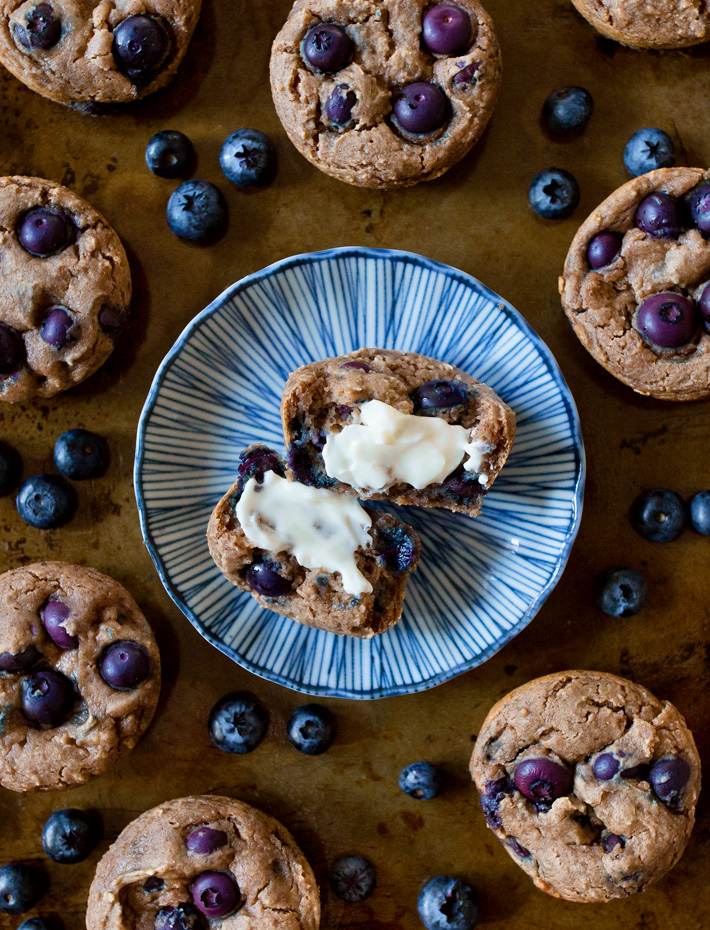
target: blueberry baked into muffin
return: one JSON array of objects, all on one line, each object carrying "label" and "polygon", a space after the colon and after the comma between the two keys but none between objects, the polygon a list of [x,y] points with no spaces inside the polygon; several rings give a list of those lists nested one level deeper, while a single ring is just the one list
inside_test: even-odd
[{"label": "blueberry baked into muffin", "polygon": [[571,0],[578,11],[600,32],[607,37],[629,46],[648,49],[669,49],[695,45],[707,41],[710,37],[710,11],[708,5],[697,0]]},{"label": "blueberry baked into muffin", "polygon": [[169,83],[185,53],[199,15],[202,0],[45,0],[0,0],[0,62],[29,88],[53,100],[90,113],[100,111],[100,105],[131,102],[159,90]]},{"label": "blueberry baked into muffin", "polygon": [[71,788],[105,772],[138,742],[153,717],[160,691],[160,657],[151,629],[132,597],[118,582],[93,570],[61,562],[42,562],[9,571],[0,576],[0,785],[18,792]]},{"label": "blueberry baked into muffin", "polygon": [[309,160],[328,175],[358,186],[389,189],[408,186],[441,176],[476,144],[492,115],[500,85],[501,55],[492,20],[477,0],[432,4],[426,0],[298,0],[273,45],[271,60],[271,88],[277,112],[293,144]]},{"label": "blueberry baked into muffin", "polygon": [[685,401],[708,397],[710,389],[710,173],[694,168],[659,169],[627,182],[603,202],[581,226],[570,247],[559,286],[564,309],[581,343],[610,373],[636,391],[662,400]]},{"label": "blueberry baked into muffin", "polygon": [[420,541],[412,528],[389,515],[362,506],[355,498],[289,480],[284,460],[264,445],[253,445],[240,455],[239,478],[213,511],[207,533],[211,557],[229,581],[251,594],[266,608],[306,625],[360,638],[371,638],[392,626],[400,620],[408,577],[418,564]]},{"label": "blueberry baked into muffin", "polygon": [[572,671],[549,675],[521,686],[494,705],[482,726],[472,755],[471,770],[488,824],[516,863],[548,894],[576,902],[604,902],[631,895],[658,881],[681,857],[693,828],[701,778],[700,761],[692,735],[679,712],[670,703],[660,701],[643,687],[613,675],[598,672]]},{"label": "blueberry baked into muffin", "polygon": [[270,930],[318,930],[320,922],[320,899],[313,872],[290,833],[277,821],[245,803],[222,796],[195,796],[169,801],[148,811],[129,824],[99,862],[90,890],[86,918],[86,930],[207,930],[212,927]]},{"label": "blueberry baked into muffin", "polygon": [[509,454],[515,435],[515,414],[492,390],[456,367],[415,353],[363,348],[348,355],[312,363],[291,373],[284,391],[281,410],[287,449],[288,465],[298,482],[328,488],[374,500],[387,500],[398,504],[438,507],[475,516]]},{"label": "blueberry baked into muffin", "polygon": [[126,317],[131,295],[131,278],[127,257],[118,236],[104,218],[85,201],[63,186],[36,177],[0,177],[0,260],[3,272],[0,278],[0,401],[12,402],[51,397],[78,384],[94,373],[109,358]]}]

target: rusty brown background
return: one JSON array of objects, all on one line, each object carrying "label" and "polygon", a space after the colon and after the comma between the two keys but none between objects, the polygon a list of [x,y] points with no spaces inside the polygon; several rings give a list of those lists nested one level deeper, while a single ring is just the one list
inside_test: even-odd
[{"label": "rusty brown background", "polygon": [[[106,837],[99,851],[78,867],[46,863],[53,886],[37,913],[60,913],[69,930],[83,927],[84,902],[98,855],[133,816],[166,799],[192,793],[223,792],[252,802],[285,821],[301,843],[325,887],[328,862],[341,853],[361,852],[378,867],[378,888],[363,905],[343,905],[324,888],[324,928],[420,929],[415,902],[422,882],[440,873],[465,876],[479,891],[485,930],[633,930],[694,930],[710,925],[710,789],[701,800],[697,829],[682,863],[658,886],[625,902],[590,907],[558,902],[537,891],[487,831],[466,771],[473,739],[490,705],[505,692],[537,675],[574,666],[607,670],[641,682],[685,712],[706,761],[710,761],[708,667],[708,539],[689,532],[670,546],[644,542],[630,529],[626,511],[641,488],[664,485],[687,495],[710,486],[708,404],[669,405],[637,397],[601,370],[578,344],[560,310],[555,282],[575,229],[593,207],[627,178],[620,157],[629,134],[646,125],[662,127],[676,136],[681,163],[706,166],[710,160],[710,48],[660,54],[635,52],[600,40],[566,0],[486,0],[499,31],[504,57],[503,91],[490,130],[476,150],[442,179],[404,192],[385,193],[354,189],[321,174],[294,151],[277,121],[268,90],[269,45],[290,7],[289,0],[208,0],[183,68],[171,89],[113,117],[85,118],[35,95],[4,72],[0,77],[0,174],[30,173],[66,183],[108,216],[129,250],[135,283],[134,320],[111,361],[85,385],[46,404],[2,406],[0,435],[22,450],[26,476],[51,467],[52,443],[64,429],[81,426],[106,434],[114,457],[107,477],[79,485],[80,512],[66,529],[40,533],[19,521],[11,498],[0,499],[1,571],[47,557],[79,562],[111,574],[130,588],[156,629],[164,660],[165,685],[157,720],[138,748],[110,774],[78,790],[23,798],[0,788],[0,860],[41,858],[40,827],[51,810],[61,807],[97,807],[105,813]],[[304,698],[245,673],[203,641],[165,594],[141,541],[131,478],[135,432],[142,405],[158,364],[188,321],[231,282],[289,254],[343,244],[414,250],[472,273],[515,305],[553,349],[579,405],[589,463],[585,513],[578,541],[560,585],[527,630],[486,665],[428,693],[369,703],[330,701],[340,727],[337,742],[326,755],[313,759],[295,753],[285,739],[285,720]],[[228,198],[232,226],[220,245],[202,250],[176,240],[166,226],[163,208],[175,183],[150,175],[143,161],[144,145],[161,128],[177,128],[191,136],[198,154],[197,176],[217,182]],[[205,722],[213,702],[232,689],[251,689],[271,711],[271,732],[256,752],[243,758],[222,754],[210,745]],[[221,142],[231,131],[247,125],[271,133],[280,154],[277,180],[265,191],[241,193],[220,174],[217,158]],[[596,610],[590,587],[600,569],[627,564],[646,571],[651,604],[637,619],[614,621]],[[538,122],[545,94],[569,83],[590,89],[597,108],[585,135],[564,145],[548,140]],[[542,222],[527,207],[527,187],[534,172],[553,165],[572,170],[582,187],[582,203],[571,220]],[[424,758],[441,766],[448,775],[448,790],[434,802],[414,802],[398,792],[397,775],[403,765]],[[0,915],[2,930],[22,920]]]}]

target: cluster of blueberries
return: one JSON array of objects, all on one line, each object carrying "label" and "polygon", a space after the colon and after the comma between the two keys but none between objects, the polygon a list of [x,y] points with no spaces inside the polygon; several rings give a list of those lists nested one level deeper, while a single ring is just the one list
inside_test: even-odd
[{"label": "cluster of blueberries", "polygon": [[[544,102],[541,117],[543,126],[554,140],[569,140],[575,138],[582,132],[592,116],[594,105],[592,96],[586,89],[579,87],[565,87],[551,93]],[[563,219],[572,214],[578,205],[580,198],[579,184],[571,173],[563,169],[549,168],[538,173],[532,180],[529,190],[529,202],[538,215],[546,219]],[[633,178],[656,169],[675,166],[675,147],[672,139],[665,131],[655,128],[643,128],[632,135],[625,148],[623,158],[626,169]]]},{"label": "cluster of blueberries", "polygon": [[[47,856],[59,864],[74,864],[85,860],[100,842],[102,834],[102,822],[98,812],[73,809],[64,809],[53,812],[45,822],[42,832],[42,846]],[[17,915],[25,913],[36,905],[48,890],[49,882],[47,875],[39,866],[16,862],[10,862],[0,868],[0,912]],[[62,924],[58,917],[37,917],[26,920],[20,924],[18,930],[62,930]]]},{"label": "cluster of blueberries", "polygon": [[[630,521],[634,530],[645,539],[654,542],[670,542],[678,538],[689,524],[699,534],[710,535],[710,491],[699,492],[687,503],[675,492],[665,489],[653,489],[641,493],[633,503],[630,513]],[[647,586],[644,576],[638,571],[629,567],[605,571],[597,580],[597,603],[601,610],[613,617],[624,618],[635,616],[647,603]]]},{"label": "cluster of blueberries", "polygon": [[[256,749],[266,736],[269,720],[267,710],[249,694],[235,693],[226,696],[216,703],[209,715],[208,724],[209,735],[214,745],[225,752],[245,754]],[[448,876],[438,876],[424,887],[419,898],[419,911],[427,930],[472,930],[478,919],[478,904],[475,889],[460,879]],[[288,722],[286,732],[288,740],[295,749],[304,754],[314,756],[327,752],[337,735],[333,714],[325,706],[310,704],[296,708]],[[376,870],[370,862],[361,856],[352,855],[339,858],[330,867],[330,885],[335,895],[346,902],[362,902],[373,893],[376,882]],[[418,762],[407,766],[399,774],[399,788],[414,800],[432,800],[441,793],[443,786],[442,772],[429,762]],[[442,904],[450,913],[450,917],[442,923]],[[188,930],[187,926],[176,926],[172,930]]]},{"label": "cluster of blueberries", "polygon": [[[67,479],[78,481],[101,477],[107,470],[110,458],[107,444],[103,438],[87,430],[81,429],[72,429],[60,435],[54,446],[54,463],[61,475],[40,474],[29,477],[20,485],[16,498],[16,504],[19,515],[27,524],[40,529],[50,529],[63,526],[73,518],[78,506],[76,491]],[[18,452],[6,442],[0,441],[0,497],[9,494],[19,483],[22,473],[22,461]]]},{"label": "cluster of blueberries", "polygon": [[[228,210],[226,200],[218,187],[210,182],[194,179],[181,183],[170,196],[167,207],[167,222],[172,232],[181,239],[202,244],[212,244],[222,237],[228,225]],[[239,188],[265,186],[274,176],[276,165],[276,150],[270,138],[260,131],[252,129],[241,129],[229,135],[222,145],[219,157],[220,165],[226,177]],[[159,177],[173,179],[189,177],[196,162],[194,147],[187,135],[175,130],[163,130],[152,137],[146,148],[145,158],[148,168]]]}]

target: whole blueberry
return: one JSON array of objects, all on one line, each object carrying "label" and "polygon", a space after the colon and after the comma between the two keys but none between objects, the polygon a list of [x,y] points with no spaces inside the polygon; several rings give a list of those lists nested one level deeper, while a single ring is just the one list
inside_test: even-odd
[{"label": "whole blueberry", "polygon": [[690,502],[689,512],[692,525],[697,532],[706,535],[710,535],[710,491],[703,491],[694,495]]},{"label": "whole blueberry", "polygon": [[55,254],[65,249],[70,243],[73,237],[73,228],[69,221],[64,214],[47,208],[35,208],[24,214],[20,221],[18,228],[18,238],[24,249],[36,257],[47,257]]},{"label": "whole blueberry", "polygon": [[479,905],[475,890],[465,881],[449,876],[439,876],[427,883],[421,891],[418,900],[418,910],[421,921],[428,930],[471,930],[479,921]]},{"label": "whole blueberry", "polygon": [[70,614],[70,610],[67,604],[55,597],[50,599],[40,612],[41,619],[48,634],[55,644],[63,650],[72,650],[78,648],[80,638],[67,632],[64,625]]},{"label": "whole blueberry", "polygon": [[75,490],[63,477],[51,475],[42,474],[27,478],[20,487],[16,499],[16,504],[19,515],[27,524],[40,529],[51,529],[61,527],[71,520],[76,511],[78,504]]},{"label": "whole blueberry", "polygon": [[691,771],[688,762],[680,757],[662,759],[653,764],[648,775],[648,780],[658,798],[668,804],[677,806],[680,800],[680,796],[686,787],[690,777]]},{"label": "whole blueberry", "polygon": [[76,809],[64,809],[53,812],[44,824],[42,831],[42,845],[47,856],[60,864],[71,864],[80,862],[87,858],[96,847],[101,838],[101,825],[99,817],[94,813]]},{"label": "whole blueberry", "polygon": [[394,114],[399,125],[407,132],[417,135],[421,135],[431,133],[443,127],[449,118],[450,112],[450,105],[448,99],[442,90],[435,84],[424,82],[417,82],[403,87],[395,97],[393,108]]},{"label": "whole blueberry", "polygon": [[292,746],[300,752],[309,755],[319,755],[327,751],[332,744],[335,737],[335,723],[331,712],[324,706],[309,703],[298,708],[292,713],[287,725],[287,737]]},{"label": "whole blueberry", "polygon": [[270,138],[262,132],[252,129],[241,129],[228,136],[220,150],[219,161],[223,172],[230,181],[241,188],[266,184],[274,174],[276,160],[276,150]]},{"label": "whole blueberry", "polygon": [[479,497],[485,492],[478,480],[478,476],[474,472],[468,471],[461,466],[452,475],[448,476],[442,484],[442,488],[448,493],[461,500],[468,501]]},{"label": "whole blueberry", "polygon": [[701,293],[699,301],[699,306],[703,320],[704,326],[706,331],[710,331],[710,283],[706,284]]},{"label": "whole blueberry", "polygon": [[4,496],[10,493],[16,486],[20,479],[22,470],[22,460],[19,454],[14,448],[4,441],[0,441],[0,496]]},{"label": "whole blueberry", "polygon": [[658,191],[648,195],[640,202],[635,215],[635,225],[644,232],[652,237],[661,239],[678,237],[683,230],[680,208],[677,199],[664,192]]},{"label": "whole blueberry", "polygon": [[353,45],[351,38],[343,28],[333,23],[322,23],[311,28],[305,36],[302,46],[302,55],[315,71],[326,73],[334,73],[346,66],[352,57]]},{"label": "whole blueberry", "polygon": [[589,265],[592,270],[597,270],[613,263],[620,254],[623,240],[623,236],[620,232],[604,231],[593,237],[589,244],[587,251],[587,260]]},{"label": "whole blueberry", "polygon": [[170,196],[167,207],[167,219],[170,230],[177,236],[188,241],[206,243],[215,241],[226,231],[228,216],[227,205],[223,195],[215,185],[207,181],[193,180],[182,183]]},{"label": "whole blueberry", "polygon": [[365,363],[361,361],[356,360],[352,360],[344,363],[340,367],[341,369],[350,370],[359,370],[368,373],[373,370],[370,366]]},{"label": "whole blueberry", "polygon": [[470,399],[469,391],[460,383],[443,380],[435,380],[426,383],[415,389],[410,395],[413,401],[415,412],[437,411],[467,404]]},{"label": "whole blueberry", "polygon": [[159,909],[156,915],[154,923],[155,930],[203,930],[205,923],[203,916],[192,903],[183,903],[176,906],[165,906]]},{"label": "whole blueberry", "polygon": [[104,305],[99,312],[98,321],[103,332],[115,339],[122,331],[125,321],[126,314],[123,308],[110,305]]},{"label": "whole blueberry", "polygon": [[608,854],[614,851],[618,847],[624,848],[624,841],[619,835],[612,833],[608,833],[603,840],[603,845],[604,851]]},{"label": "whole blueberry", "polygon": [[227,835],[224,831],[217,829],[204,826],[195,829],[189,835],[187,839],[186,844],[188,851],[192,852],[199,855],[209,855],[222,848],[227,844]]},{"label": "whole blueberry", "polygon": [[624,163],[627,170],[634,178],[655,169],[673,167],[675,163],[675,148],[674,143],[670,136],[662,130],[654,128],[644,128],[633,134],[626,145],[624,152]]},{"label": "whole blueberry", "polygon": [[593,113],[594,103],[592,96],[586,89],[576,86],[562,88],[551,93],[544,101],[542,112],[543,123],[550,132],[564,134],[581,130],[589,121]]},{"label": "whole blueberry", "polygon": [[199,874],[194,881],[191,888],[194,904],[202,913],[211,918],[223,918],[234,912],[241,903],[241,896],[239,888],[234,878],[229,872],[210,870]]},{"label": "whole blueberry", "polygon": [[420,762],[411,764],[403,769],[399,776],[399,787],[407,795],[417,800],[431,800],[440,794],[442,787],[442,776],[440,771],[429,762]]},{"label": "whole blueberry", "polygon": [[669,292],[653,295],[645,300],[638,309],[637,318],[637,325],[640,332],[653,343],[663,348],[679,348],[691,342],[697,333],[700,323],[700,317],[695,305],[683,296]]},{"label": "whole blueberry", "polygon": [[31,644],[18,653],[13,654],[7,652],[0,654],[0,672],[11,673],[15,674],[26,671],[36,665],[42,657],[40,652],[34,644]]},{"label": "whole blueberry", "polygon": [[16,915],[24,913],[34,907],[47,891],[49,883],[45,873],[38,868],[18,862],[10,862],[0,868],[0,912]]},{"label": "whole blueberry", "polygon": [[72,711],[74,700],[74,692],[71,680],[55,669],[44,669],[30,673],[22,682],[22,709],[26,717],[34,723],[55,728],[65,721]]},{"label": "whole blueberry", "polygon": [[620,769],[620,764],[618,759],[611,753],[601,753],[594,761],[592,766],[595,777],[600,780],[604,781],[608,781],[614,778],[618,773]]},{"label": "whole blueberry", "polygon": [[460,7],[451,4],[441,3],[432,7],[425,13],[422,26],[422,36],[424,44],[434,55],[451,56],[463,53],[470,47],[472,36],[472,27],[470,15]]},{"label": "whole blueberry", "polygon": [[568,769],[550,759],[544,758],[526,760],[517,764],[514,773],[514,782],[516,787],[524,796],[533,801],[544,809],[549,809],[555,800],[569,794],[572,789],[573,779]]},{"label": "whole blueberry", "polygon": [[250,566],[246,574],[246,581],[255,592],[267,598],[276,598],[287,595],[292,589],[292,582],[282,576],[265,562],[260,562]]},{"label": "whole blueberry", "polygon": [[641,493],[633,503],[630,514],[631,524],[635,531],[645,539],[656,542],[671,542],[680,536],[686,526],[686,508],[683,500],[677,493],[664,489],[652,489]]},{"label": "whole blueberry", "polygon": [[501,802],[512,794],[514,787],[510,779],[506,776],[486,783],[484,790],[480,797],[481,806],[487,823],[492,829],[496,829],[500,827],[501,823],[499,815],[499,809]]},{"label": "whole blueberry", "polygon": [[150,661],[144,649],[136,642],[124,640],[113,643],[106,649],[100,661],[100,672],[103,679],[110,687],[116,690],[133,690],[145,681],[150,673]]},{"label": "whole blueberry", "polygon": [[162,130],[153,136],[147,144],[145,152],[145,161],[150,171],[160,177],[171,179],[189,176],[195,161],[195,154],[193,146],[190,140],[184,133],[174,130]]},{"label": "whole blueberry", "polygon": [[580,197],[579,185],[573,175],[563,169],[551,168],[539,172],[532,180],[529,190],[529,200],[532,207],[539,216],[546,219],[561,219],[570,215],[578,205]]},{"label": "whole blueberry", "polygon": [[126,74],[133,83],[143,83],[149,81],[164,62],[170,50],[170,37],[160,18],[142,14],[128,16],[113,29],[113,55],[119,69]]},{"label": "whole blueberry", "polygon": [[474,62],[460,70],[453,76],[452,81],[456,87],[465,87],[475,84],[477,79],[477,74],[480,69],[480,62]]},{"label": "whole blueberry", "polygon": [[244,484],[253,476],[259,483],[263,482],[264,476],[267,472],[272,471],[282,476],[284,471],[280,458],[277,453],[266,446],[261,444],[249,447],[239,455],[238,475]]},{"label": "whole blueberry", "polygon": [[14,33],[19,43],[28,49],[37,49],[46,50],[56,45],[60,38],[62,29],[61,18],[56,15],[52,6],[47,3],[39,3],[28,11],[25,17],[24,25],[14,24]]},{"label": "whole blueberry", "polygon": [[251,752],[263,741],[268,728],[268,715],[262,706],[255,700],[247,695],[239,694],[230,694],[216,703],[209,714],[208,731],[213,744],[219,749],[226,752],[244,754]]},{"label": "whole blueberry", "polygon": [[65,307],[56,306],[49,310],[40,328],[40,336],[50,347],[60,351],[76,339],[76,326],[75,321]]},{"label": "whole blueberry", "polygon": [[340,899],[349,903],[361,902],[371,896],[375,888],[377,875],[375,868],[368,860],[360,856],[353,855],[342,857],[334,861],[330,869],[329,877],[331,890]]},{"label": "whole blueberry", "polygon": [[83,429],[72,429],[60,435],[54,446],[54,463],[62,475],[73,480],[84,480],[99,477],[106,473],[109,463],[109,452],[108,447],[104,439],[93,432]]},{"label": "whole blueberry", "polygon": [[341,83],[335,87],[326,101],[324,109],[325,117],[330,124],[340,127],[347,125],[352,120],[352,111],[357,101],[357,97],[354,91],[346,83]]},{"label": "whole blueberry", "polygon": [[704,234],[710,234],[710,183],[705,183],[694,190],[690,196],[688,203],[690,215],[694,226]]},{"label": "whole blueberry", "polygon": [[417,558],[417,545],[411,532],[403,525],[397,526],[384,526],[375,532],[377,557],[392,574],[400,574],[412,570]]},{"label": "whole blueberry", "polygon": [[6,375],[15,374],[24,362],[25,354],[24,345],[20,334],[5,324],[0,322],[0,375]]},{"label": "whole blueberry", "polygon": [[642,574],[634,569],[626,568],[608,570],[601,574],[597,580],[596,591],[596,598],[597,606],[607,615],[618,618],[627,618],[638,614],[647,603],[647,584]]}]

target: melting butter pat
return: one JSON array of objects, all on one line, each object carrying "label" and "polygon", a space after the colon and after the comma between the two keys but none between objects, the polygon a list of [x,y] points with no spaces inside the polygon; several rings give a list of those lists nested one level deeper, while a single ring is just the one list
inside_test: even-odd
[{"label": "melting butter pat", "polygon": [[289,481],[272,472],[267,472],[261,485],[252,477],[247,482],[236,508],[237,518],[248,540],[257,547],[273,553],[285,552],[291,554],[302,567],[340,574],[345,592],[357,596],[372,592],[372,586],[357,567],[355,553],[360,548],[367,549],[371,544],[370,530],[372,519],[355,498]]},{"label": "melting butter pat", "polygon": [[[418,490],[440,483],[457,469],[463,460],[465,470],[480,473],[484,456],[494,448],[490,443],[473,437],[470,431],[458,425],[451,425],[441,418],[406,414],[378,400],[364,402],[355,414],[355,422],[344,427],[343,431],[329,435],[323,450],[326,474],[361,491],[383,491],[396,484],[404,483]],[[488,482],[488,476],[480,474],[478,480],[485,487]]]}]

